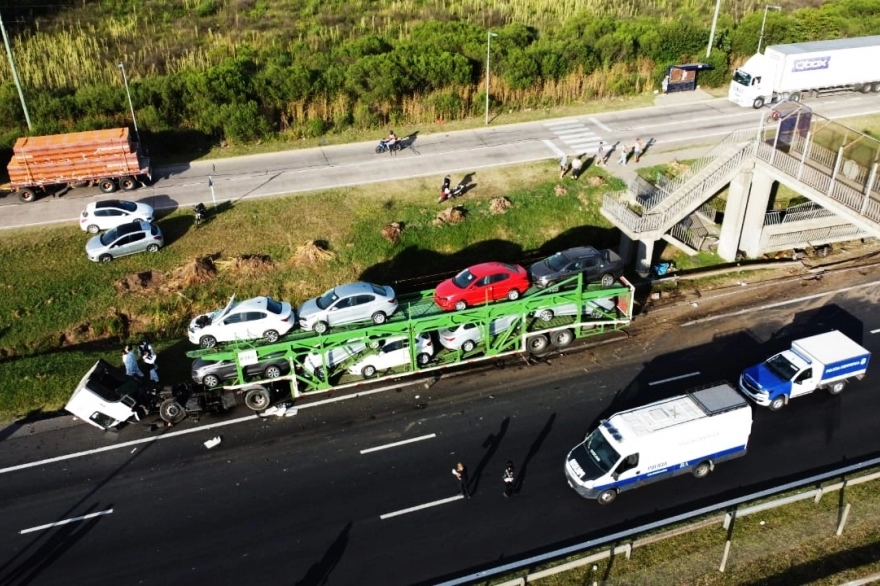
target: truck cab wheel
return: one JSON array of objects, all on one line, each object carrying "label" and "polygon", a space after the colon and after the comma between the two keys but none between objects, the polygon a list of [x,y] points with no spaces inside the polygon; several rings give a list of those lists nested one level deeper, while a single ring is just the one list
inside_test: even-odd
[{"label": "truck cab wheel", "polygon": [[757,97],[753,102],[753,108],[755,109],[759,109],[764,106],[765,101],[763,97]]},{"label": "truck cab wheel", "polygon": [[159,409],[159,414],[162,420],[168,423],[174,424],[178,423],[184,419],[186,415],[186,411],[175,398],[169,398],[162,402]]},{"label": "truck cab wheel", "polygon": [[784,407],[786,403],[784,397],[780,396],[772,400],[768,408],[772,411],[779,411]]},{"label": "truck cab wheel", "polygon": [[617,495],[617,491],[613,489],[608,489],[603,491],[599,494],[597,498],[597,502],[602,505],[610,504],[616,500]]}]

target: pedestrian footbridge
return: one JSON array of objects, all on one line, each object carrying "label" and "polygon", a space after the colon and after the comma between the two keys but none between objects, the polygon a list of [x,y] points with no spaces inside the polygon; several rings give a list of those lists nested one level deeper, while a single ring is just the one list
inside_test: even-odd
[{"label": "pedestrian footbridge", "polygon": [[[621,256],[630,260],[635,251],[639,273],[646,274],[650,267],[655,242],[662,239],[693,255],[708,241],[717,242],[717,254],[730,262],[740,254],[750,257],[776,251],[868,237],[880,237],[880,143],[872,138],[812,113],[808,108],[799,105],[783,117],[773,110],[757,128],[735,131],[724,138],[678,177],[668,180],[661,178],[654,186],[638,178],[631,182],[627,190],[605,195],[600,213],[622,231]],[[809,199],[809,203],[784,210],[774,210],[775,184],[783,185]],[[726,200],[721,210],[707,203],[726,188]],[[720,228],[710,229],[720,215]]]}]

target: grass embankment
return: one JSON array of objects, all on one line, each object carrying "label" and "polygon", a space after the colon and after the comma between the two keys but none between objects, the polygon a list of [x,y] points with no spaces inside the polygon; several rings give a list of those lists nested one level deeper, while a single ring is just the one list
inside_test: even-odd
[{"label": "grass embankment", "polygon": [[[533,254],[555,251],[579,244],[617,246],[617,234],[598,212],[603,192],[622,186],[594,168],[578,180],[555,181],[556,166],[547,163],[479,172],[473,179],[478,186],[452,204],[464,207],[468,218],[459,224],[436,227],[432,222],[442,207],[435,203],[441,176],[359,188],[240,203],[220,213],[196,232],[189,211],[177,211],[159,220],[167,245],[159,254],[139,254],[106,264],[89,263],[82,250],[88,236],[73,225],[5,232],[0,244],[0,273],[5,277],[0,305],[0,420],[61,408],[80,377],[98,356],[119,364],[121,345],[147,336],[159,350],[160,375],[166,380],[186,380],[189,364],[184,330],[193,315],[222,306],[233,292],[240,299],[266,294],[297,304],[337,284],[362,279],[391,284],[402,290],[414,285],[408,279],[438,275],[486,260],[519,261]],[[297,248],[307,241],[322,241],[333,257],[318,263],[297,262]],[[190,269],[194,258],[208,255],[216,258],[217,274],[199,279]],[[382,237],[381,229],[393,221],[405,228],[394,245]],[[505,195],[513,205],[503,214],[491,214],[489,200]],[[236,258],[265,254],[256,262],[235,263]],[[554,190],[560,184],[566,188],[562,196]]]},{"label": "grass embankment", "polygon": [[[806,500],[736,519],[733,526],[731,549],[724,572],[719,572],[728,533],[720,523],[634,549],[629,561],[622,555],[536,581],[540,586],[580,586],[587,584],[701,585],[706,586],[748,585],[779,586],[792,584],[835,585],[880,572],[880,499],[876,480],[847,488],[844,496],[837,492],[828,493],[817,503]],[[841,536],[835,534],[845,503],[853,505]],[[531,571],[560,565],[586,556],[576,556]],[[505,579],[510,579],[523,574],[514,574]]]}]

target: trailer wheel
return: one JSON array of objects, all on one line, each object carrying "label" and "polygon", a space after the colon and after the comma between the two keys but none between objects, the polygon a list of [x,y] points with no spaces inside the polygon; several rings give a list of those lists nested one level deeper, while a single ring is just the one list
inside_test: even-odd
[{"label": "trailer wheel", "polygon": [[559,330],[551,334],[551,342],[555,348],[563,348],[569,346],[575,339],[574,333],[568,329]]},{"label": "trailer wheel", "polygon": [[610,504],[616,500],[617,495],[617,491],[613,489],[607,489],[598,494],[597,501],[600,505],[605,505]]},{"label": "trailer wheel", "polygon": [[218,376],[213,374],[207,374],[203,379],[203,385],[208,388],[212,388],[217,386],[220,384],[220,380]]},{"label": "trailer wheel", "polygon": [[33,202],[36,198],[36,193],[33,189],[27,188],[23,188],[18,191],[19,199],[23,202],[28,203]]},{"label": "trailer wheel", "polygon": [[548,338],[544,335],[537,335],[530,337],[527,341],[527,347],[529,351],[534,354],[539,354],[547,350],[549,343]]},{"label": "trailer wheel", "polygon": [[871,91],[875,93],[876,93],[880,92],[880,82],[875,82],[872,84]]},{"label": "trailer wheel", "polygon": [[829,393],[833,395],[837,395],[841,393],[844,389],[846,385],[846,381],[837,381],[828,387]]},{"label": "trailer wheel", "polygon": [[753,108],[755,109],[759,109],[764,106],[765,101],[763,97],[757,97],[753,102]]},{"label": "trailer wheel", "polygon": [[801,101],[801,96],[800,92],[793,92],[789,97],[789,101],[795,102],[797,103]]},{"label": "trailer wheel", "polygon": [[466,353],[471,352],[475,347],[475,342],[471,340],[467,340],[461,345],[461,350]]},{"label": "trailer wheel", "polygon": [[269,392],[264,388],[260,387],[251,390],[246,393],[244,401],[247,407],[254,411],[261,411],[265,409],[269,406],[271,398]]},{"label": "trailer wheel", "polygon": [[772,411],[779,411],[786,405],[784,397],[781,396],[776,398],[770,403],[769,408]]},{"label": "trailer wheel", "polygon": [[115,180],[111,178],[106,178],[99,180],[98,185],[99,189],[104,193],[111,193],[115,192],[118,188],[117,184]]},{"label": "trailer wheel", "polygon": [[184,419],[186,415],[186,411],[175,398],[169,398],[162,402],[159,409],[159,414],[162,420],[168,423],[174,424],[178,423]]},{"label": "trailer wheel", "polygon": [[124,191],[130,191],[134,190],[137,186],[137,182],[135,178],[131,176],[127,176],[119,179],[119,187]]},{"label": "trailer wheel", "polygon": [[698,479],[701,479],[707,476],[711,470],[711,465],[708,461],[704,461],[695,466],[692,472],[693,476]]},{"label": "trailer wheel", "polygon": [[864,94],[868,93],[873,90],[872,89],[873,85],[870,83],[865,83],[857,90],[860,92]]}]

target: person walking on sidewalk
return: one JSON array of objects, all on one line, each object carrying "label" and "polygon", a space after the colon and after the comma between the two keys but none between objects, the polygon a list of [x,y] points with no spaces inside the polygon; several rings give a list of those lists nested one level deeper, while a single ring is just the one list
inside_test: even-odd
[{"label": "person walking on sidewalk", "polygon": [[461,494],[468,500],[470,496],[468,489],[468,481],[467,468],[462,462],[458,462],[452,472],[452,473],[460,483]]},{"label": "person walking on sidewalk", "polygon": [[513,493],[514,481],[514,466],[512,461],[508,461],[504,470],[502,478],[504,485],[503,497],[507,498],[511,497]]},{"label": "person walking on sidewalk", "polygon": [[560,174],[558,178],[563,179],[564,175],[568,172],[568,156],[564,154],[563,155],[560,161]]},{"label": "person walking on sidewalk", "polygon": [[628,155],[628,149],[627,144],[621,143],[621,150],[620,155],[618,159],[618,164],[624,167],[627,163]]},{"label": "person walking on sidewalk", "polygon": [[636,163],[638,163],[642,154],[644,147],[642,140],[640,138],[636,138],[633,149],[634,159]]}]

